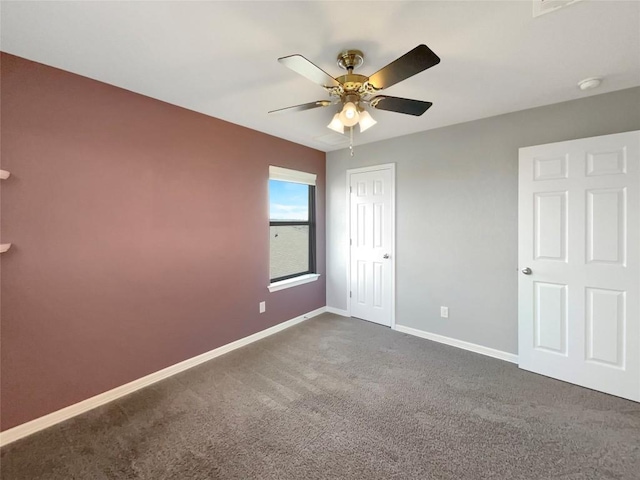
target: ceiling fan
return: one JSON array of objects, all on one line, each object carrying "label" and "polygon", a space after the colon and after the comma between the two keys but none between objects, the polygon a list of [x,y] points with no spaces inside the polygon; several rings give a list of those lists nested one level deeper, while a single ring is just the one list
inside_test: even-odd
[{"label": "ceiling fan", "polygon": [[364,54],[359,50],[345,50],[337,56],[337,64],[348,72],[344,75],[334,78],[301,55],[297,54],[279,58],[278,61],[295,72],[318,84],[324,88],[332,99],[328,100],[321,100],[271,111],[268,113],[278,113],[292,111],[301,111],[338,104],[342,105],[341,111],[335,114],[328,128],[340,133],[344,133],[344,127],[352,127],[359,123],[361,133],[377,123],[365,109],[365,105],[378,109],[419,116],[432,106],[431,102],[381,95],[376,95],[379,91],[396,84],[439,63],[441,59],[425,45],[421,44],[368,77],[352,72],[364,63]]}]

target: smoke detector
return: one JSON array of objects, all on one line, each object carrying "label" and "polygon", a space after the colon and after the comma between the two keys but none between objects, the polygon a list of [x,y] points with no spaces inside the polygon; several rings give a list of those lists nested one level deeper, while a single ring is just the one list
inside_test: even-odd
[{"label": "smoke detector", "polygon": [[533,0],[533,17],[537,17],[544,14],[552,12],[564,7],[565,7],[579,2],[583,0]]},{"label": "smoke detector", "polygon": [[579,82],[578,83],[578,87],[582,90],[588,90],[596,88],[600,86],[602,82],[602,78],[598,77],[589,77],[591,78],[584,79]]}]

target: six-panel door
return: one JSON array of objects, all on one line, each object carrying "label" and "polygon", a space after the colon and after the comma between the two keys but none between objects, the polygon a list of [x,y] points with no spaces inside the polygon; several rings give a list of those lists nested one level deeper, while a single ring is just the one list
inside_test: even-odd
[{"label": "six-panel door", "polygon": [[351,316],[375,322],[387,326],[391,326],[392,280],[392,174],[390,168],[350,174],[350,248],[351,257],[350,276],[351,280],[350,295]]},{"label": "six-panel door", "polygon": [[521,368],[640,402],[640,233],[639,164],[640,132],[630,132],[520,149],[519,194],[519,269],[531,268],[531,274],[519,273],[519,364]]}]

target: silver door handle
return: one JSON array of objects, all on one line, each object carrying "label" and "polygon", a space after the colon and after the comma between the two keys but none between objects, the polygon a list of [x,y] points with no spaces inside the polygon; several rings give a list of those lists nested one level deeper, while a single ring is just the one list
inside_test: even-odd
[{"label": "silver door handle", "polygon": [[384,259],[388,259],[389,258],[389,254],[384,254],[383,257]]},{"label": "silver door handle", "polygon": [[526,275],[530,275],[532,274],[532,270],[528,267],[527,267],[523,269],[522,268],[522,273]]}]

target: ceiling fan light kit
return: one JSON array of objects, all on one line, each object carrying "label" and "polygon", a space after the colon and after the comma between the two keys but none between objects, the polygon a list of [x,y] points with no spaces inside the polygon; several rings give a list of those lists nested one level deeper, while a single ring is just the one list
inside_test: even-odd
[{"label": "ceiling fan light kit", "polygon": [[377,121],[373,119],[373,118],[366,110],[362,110],[360,113],[360,118],[359,122],[360,130],[361,133],[373,126],[377,123]]},{"label": "ceiling fan light kit", "polygon": [[353,126],[359,124],[361,133],[370,128],[377,123],[365,109],[365,105],[378,109],[416,116],[422,115],[432,104],[431,102],[379,95],[378,92],[438,64],[441,59],[425,45],[421,44],[384,67],[369,77],[352,72],[364,63],[364,54],[359,50],[344,50],[337,57],[337,65],[346,70],[346,74],[334,78],[301,55],[297,54],[279,58],[278,61],[292,70],[324,88],[330,97],[335,97],[334,101],[322,100],[280,109],[268,113],[277,113],[287,111],[300,111],[337,104],[342,104],[341,112],[336,113],[327,127],[343,135],[345,127],[349,127],[353,138]]},{"label": "ceiling fan light kit", "polygon": [[339,119],[345,127],[351,127],[355,125],[359,122],[359,116],[358,110],[356,106],[353,102],[349,101],[350,102],[345,103],[343,108],[339,115]]},{"label": "ceiling fan light kit", "polygon": [[329,125],[327,127],[337,132],[337,133],[344,134],[344,126],[339,117],[341,113],[336,113],[333,118]]}]

